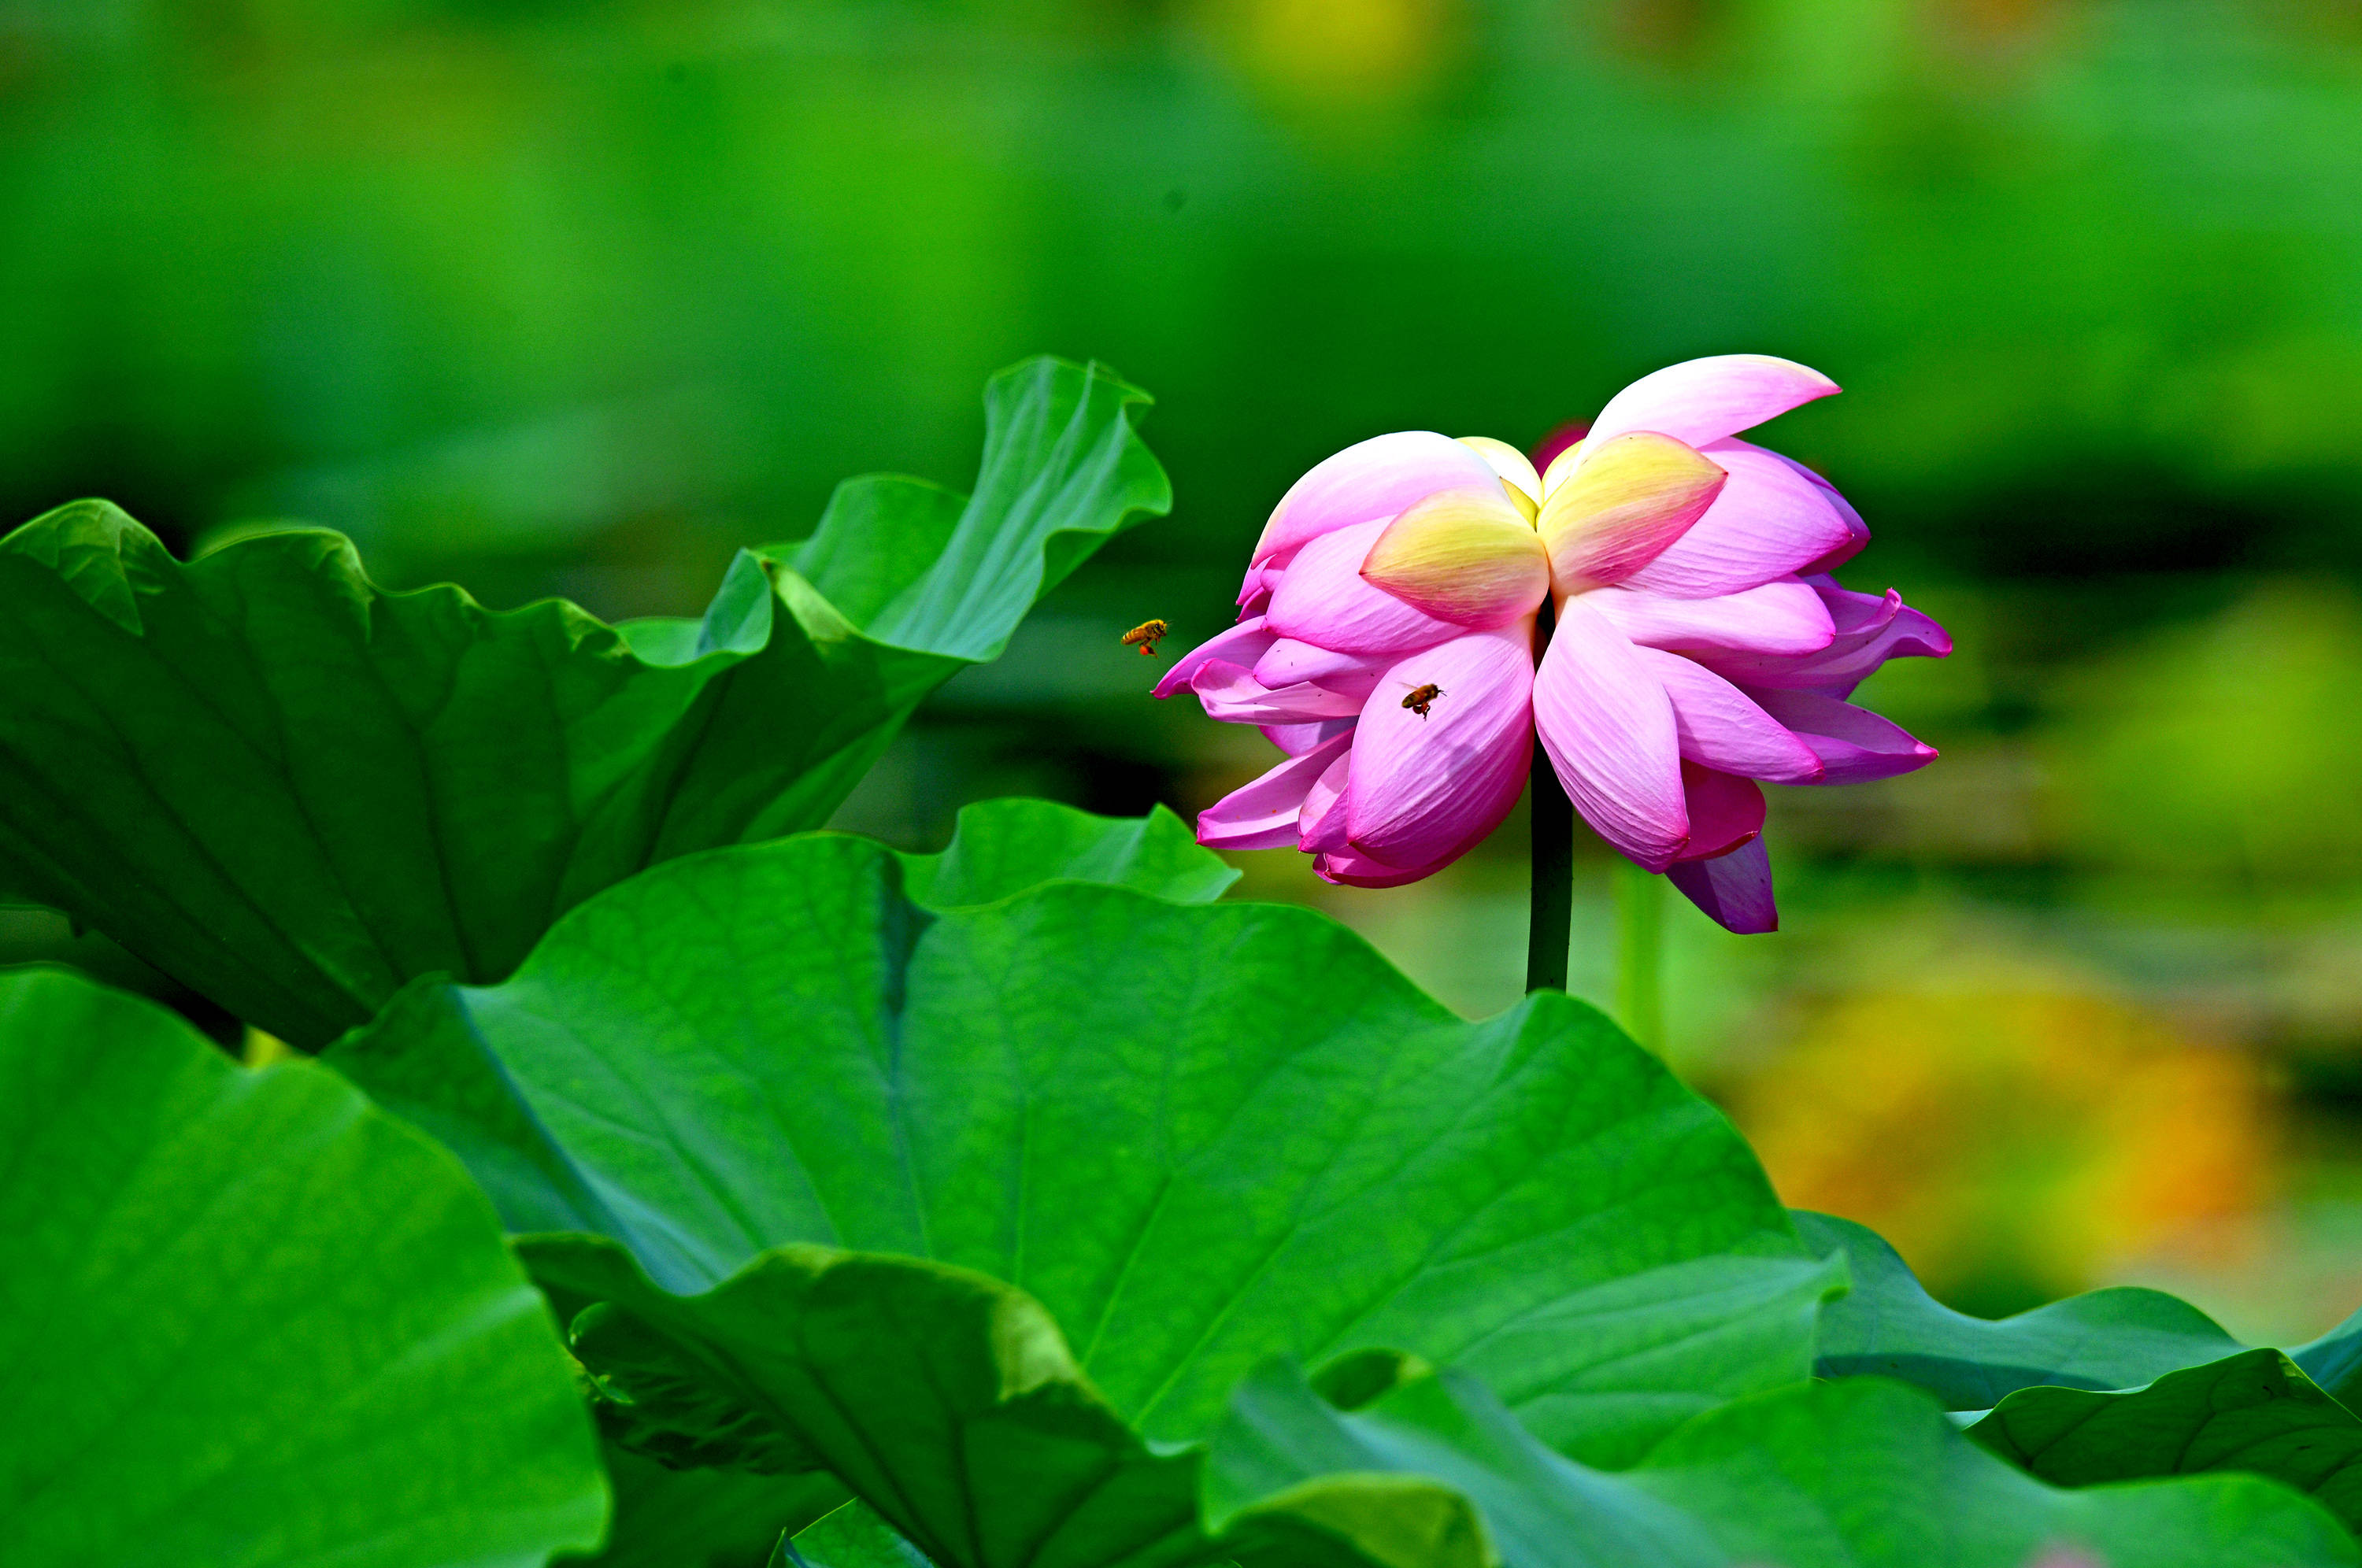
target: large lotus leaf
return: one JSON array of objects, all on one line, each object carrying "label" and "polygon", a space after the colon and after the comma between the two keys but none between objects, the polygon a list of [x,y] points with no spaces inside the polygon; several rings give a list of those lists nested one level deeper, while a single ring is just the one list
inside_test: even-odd
[{"label": "large lotus leaf", "polygon": [[61,970],[38,968],[0,975],[0,1231],[10,1250],[0,1281],[0,1558],[41,1568],[236,1564],[259,1568],[519,1568],[599,1540],[608,1503],[589,1421],[545,1303],[505,1249],[494,1214],[449,1154],[374,1108],[329,1071],[305,1062],[254,1072],[237,1066],[171,1013]]},{"label": "large lotus leaf", "polygon": [[2260,1349],[2168,1375],[2145,1388],[2110,1394],[2047,1386],[2014,1392],[1969,1430],[1971,1436],[2039,1477],[2065,1485],[2227,1470],[2266,1474],[2312,1494],[2349,1526],[2362,1526],[2362,1421],[2277,1350]]},{"label": "large lotus leaf", "polygon": [[939,855],[900,854],[905,894],[911,901],[934,910],[991,902],[1052,881],[1069,880],[1122,886],[1177,902],[1207,902],[1220,897],[1241,875],[1218,855],[1200,846],[1187,825],[1161,804],[1139,819],[1106,818],[1036,799],[1006,799],[976,803],[961,809],[952,843]]},{"label": "large lotus leaf", "polygon": [[2139,1387],[2172,1371],[2213,1361],[2245,1348],[2197,1309],[2169,1295],[2132,1286],[2093,1291],[1997,1321],[1971,1318],[1933,1300],[1893,1249],[1869,1229],[1850,1221],[1801,1210],[1794,1213],[1799,1231],[1818,1251],[1847,1259],[1854,1288],[1822,1314],[1816,1369],[1825,1377],[1874,1375],[1898,1378],[1930,1390],[1955,1410],[1988,1410],[2014,1389],[2050,1385],[2092,1390]]},{"label": "large lotus leaf", "polygon": [[369,1018],[407,980],[433,972],[484,983],[505,976],[559,913],[643,867],[686,852],[821,826],[925,692],[971,662],[996,657],[1024,612],[1104,538],[1170,502],[1165,479],[1132,429],[1144,396],[1105,372],[1042,359],[1003,373],[989,387],[985,462],[970,501],[909,479],[855,480],[840,490],[812,540],[790,552],[741,552],[703,620],[607,625],[560,602],[493,614],[451,587],[388,594],[368,582],[348,542],[318,531],[253,537],[184,565],[113,506],[79,502],[0,539],[0,892],[60,907],[248,1021],[307,1049]]},{"label": "large lotus leaf", "polygon": [[823,1464],[935,1562],[969,1568],[1152,1568],[1206,1560],[1209,1549],[1196,1525],[1197,1452],[1153,1452],[1083,1377],[1050,1317],[1025,1293],[979,1275],[921,1260],[800,1246],[774,1250],[712,1291],[685,1298],[656,1288],[615,1242],[587,1237],[526,1237],[518,1243],[536,1275],[560,1301],[594,1300],[576,1320],[575,1349],[648,1450],[774,1473]]},{"label": "large lotus leaf", "polygon": [[2345,1403],[2362,1403],[2362,1312],[2356,1312],[2322,1337],[2287,1352],[2292,1360],[2321,1387]]},{"label": "large lotus leaf", "polygon": [[614,1496],[614,1515],[604,1549],[594,1554],[558,1560],[585,1568],[766,1568],[783,1533],[840,1507],[845,1497],[841,1485],[824,1474],[759,1474],[723,1468],[673,1468],[610,1441],[602,1455]]},{"label": "large lotus leaf", "polygon": [[[708,1290],[767,1248],[798,1242],[941,1260],[1018,1286],[1043,1304],[1112,1406],[1158,1440],[1198,1436],[1238,1375],[1274,1351],[1319,1360],[1366,1343],[1398,1343],[1485,1371],[1551,1439],[1598,1458],[1629,1453],[1714,1400],[1805,1375],[1814,1309],[1842,1275],[1805,1251],[1729,1124],[1588,1006],[1547,993],[1485,1023],[1464,1023],[1419,993],[1349,931],[1305,910],[1253,905],[1177,906],[1124,889],[1060,882],[983,907],[927,911],[904,893],[897,857],[863,839],[814,835],[702,856],[652,870],[568,914],[512,980],[495,988],[419,987],[335,1055],[354,1077],[437,1132],[466,1120],[453,1144],[506,1204],[513,1227],[581,1229],[622,1240],[660,1286]],[[440,1083],[476,1083],[515,1097],[501,1116],[432,1104]],[[441,1068],[473,1051],[486,1068],[469,1077]]]},{"label": "large lotus leaf", "polygon": [[1959,1437],[1925,1393],[1876,1378],[1805,1385],[1738,1401],[1694,1419],[1628,1472],[1603,1474],[1556,1454],[1524,1430],[1478,1380],[1458,1372],[1413,1376],[1364,1409],[1346,1411],[1326,1402],[1288,1366],[1270,1365],[1243,1385],[1210,1445],[1204,1475],[1205,1520],[1242,1568],[1716,1568],[1742,1563],[1799,1568],[2000,1568],[2097,1563],[2114,1568],[2300,1568],[2356,1562],[2353,1540],[2319,1506],[2268,1481],[2235,1474],[2063,1492],[2017,1473]]},{"label": "large lotus leaf", "polygon": [[[454,990],[438,981],[413,985],[391,1002],[381,1025],[332,1049],[327,1058],[365,1087],[378,1102],[425,1128],[464,1157],[514,1231],[611,1231],[619,1223],[520,1099],[507,1073],[458,1007]],[[1161,806],[1140,819],[1106,818],[1047,801],[1017,799],[984,801],[961,809],[951,845],[934,855],[896,853],[909,901],[931,909],[988,903],[1054,880],[1101,881],[1177,901],[1207,901],[1218,897],[1238,876],[1219,856],[1198,845],[1187,826]],[[400,1049],[370,1048],[386,1038],[400,1041]]]},{"label": "large lotus leaf", "polygon": [[825,1517],[791,1539],[781,1537],[769,1568],[931,1568],[924,1555],[864,1505],[855,1501]]}]

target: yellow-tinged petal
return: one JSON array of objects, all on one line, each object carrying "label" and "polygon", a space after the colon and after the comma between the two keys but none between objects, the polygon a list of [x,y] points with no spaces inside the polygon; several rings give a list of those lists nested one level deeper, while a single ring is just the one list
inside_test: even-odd
[{"label": "yellow-tinged petal", "polygon": [[1499,476],[1510,500],[1530,523],[1536,514],[1543,493],[1542,481],[1527,455],[1509,444],[1492,437],[1468,436],[1456,439],[1485,458]]},{"label": "yellow-tinged petal", "polygon": [[1553,583],[1562,594],[1619,582],[1655,558],[1705,513],[1727,480],[1727,472],[1683,442],[1651,432],[1632,432],[1589,449],[1568,471],[1561,472],[1573,452],[1551,465],[1558,482],[1548,490],[1536,526],[1549,554]]},{"label": "yellow-tinged petal", "polygon": [[1455,488],[1431,494],[1403,512],[1379,535],[1360,569],[1363,580],[1431,616],[1474,628],[1497,626],[1533,613],[1550,588],[1550,564],[1539,536],[1502,493]]},{"label": "yellow-tinged petal", "polygon": [[1543,475],[1541,495],[1546,500],[1574,470],[1587,440],[1586,436],[1577,440],[1556,456]]}]

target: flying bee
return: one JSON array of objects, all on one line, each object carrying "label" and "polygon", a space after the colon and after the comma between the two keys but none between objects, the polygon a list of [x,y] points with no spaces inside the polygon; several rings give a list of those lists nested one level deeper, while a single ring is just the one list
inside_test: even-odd
[{"label": "flying bee", "polygon": [[1143,657],[1155,657],[1157,643],[1169,633],[1169,625],[1163,619],[1150,619],[1122,635],[1120,640],[1122,646],[1136,646]]},{"label": "flying bee", "polygon": [[1411,690],[1402,700],[1401,706],[1417,713],[1423,719],[1427,718],[1432,702],[1445,694],[1439,685],[1429,683],[1421,685]]}]

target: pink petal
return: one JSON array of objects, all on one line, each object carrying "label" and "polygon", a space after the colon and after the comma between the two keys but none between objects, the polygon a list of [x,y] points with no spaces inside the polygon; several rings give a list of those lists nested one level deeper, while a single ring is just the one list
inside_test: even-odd
[{"label": "pink petal", "polygon": [[1239,850],[1293,847],[1298,837],[1297,818],[1309,790],[1330,764],[1352,745],[1352,733],[1348,731],[1297,756],[1287,759],[1199,814],[1197,840],[1207,846]]},{"label": "pink petal", "polygon": [[1677,598],[1699,599],[1743,591],[1794,573],[1849,544],[1852,536],[1835,493],[1776,455],[1737,440],[1715,442],[1701,454],[1728,472],[1729,480],[1701,518],[1654,558],[1625,580],[1625,586]]},{"label": "pink petal", "polygon": [[1660,370],[1628,385],[1612,399],[1595,422],[1586,441],[1596,444],[1635,430],[1654,431],[1698,447],[1733,436],[1805,403],[1838,392],[1836,382],[1807,367],[1767,355],[1724,355],[1695,359]]},{"label": "pink petal", "polygon": [[1432,432],[1400,432],[1373,437],[1330,456],[1303,475],[1280,501],[1252,555],[1258,565],[1339,528],[1395,516],[1415,502],[1439,490],[1469,485],[1498,487],[1494,470],[1481,455],[1452,438]]},{"label": "pink petal", "polygon": [[1603,589],[1581,597],[1637,644],[1681,653],[1731,652],[1794,656],[1821,651],[1834,639],[1834,624],[1818,594],[1808,585],[1792,580],[1770,583],[1740,592],[1706,599],[1680,599],[1628,588]]},{"label": "pink petal", "polygon": [[1390,519],[1380,519],[1326,534],[1307,545],[1291,564],[1273,600],[1264,623],[1276,635],[1343,653],[1402,655],[1465,635],[1465,628],[1429,616],[1362,580],[1359,568]]},{"label": "pink petal", "polygon": [[1332,762],[1308,792],[1298,817],[1298,848],[1308,853],[1343,853],[1348,851],[1346,799],[1352,756],[1350,749]]},{"label": "pink petal", "polygon": [[[1641,664],[1664,687],[1673,710],[1682,756],[1705,767],[1749,778],[1790,784],[1817,781],[1824,768],[1814,752],[1732,683],[1682,655],[1640,646],[1634,650]],[[1692,841],[1702,843],[1694,821]]]},{"label": "pink petal", "polygon": [[1284,573],[1284,566],[1275,561],[1251,567],[1245,575],[1236,602],[1240,609],[1240,620],[1261,614],[1266,610],[1271,596]]},{"label": "pink petal", "polygon": [[1341,654],[1284,637],[1275,642],[1254,667],[1254,678],[1266,686],[1275,688],[1307,681],[1349,695],[1358,700],[1367,697],[1392,659],[1386,657]]},{"label": "pink petal", "polygon": [[1199,697],[1208,716],[1224,722],[1265,725],[1293,724],[1351,717],[1359,712],[1359,701],[1307,682],[1275,690],[1264,688],[1247,668],[1216,659],[1202,665],[1193,679],[1192,689]]},{"label": "pink petal", "polygon": [[1781,459],[1801,475],[1824,490],[1848,527],[1849,538],[1826,555],[1797,569],[1798,575],[1806,577],[1833,570],[1858,553],[1870,540],[1871,534],[1859,513],[1830,482],[1815,471],[1785,457]]},{"label": "pink petal", "polygon": [[1833,785],[1864,782],[1912,771],[1935,759],[1938,753],[1878,714],[1818,692],[1757,689],[1749,693],[1765,711],[1797,734],[1822,760],[1825,771],[1819,783]]},{"label": "pink petal", "polygon": [[1350,850],[1327,853],[1315,856],[1314,871],[1322,880],[1336,884],[1377,889],[1398,887],[1425,878],[1449,864],[1449,859],[1407,869],[1395,867]]},{"label": "pink petal", "polygon": [[1610,591],[1571,598],[1563,607],[1534,685],[1535,717],[1540,738],[1564,787],[1584,820],[1620,852],[1651,870],[1662,871],[1684,847],[1689,832],[1682,782],[1678,737],[1672,702],[1654,675],[1622,633],[1593,605]]},{"label": "pink petal", "polygon": [[1848,591],[1825,579],[1812,584],[1831,613],[1837,632],[1827,649],[1796,657],[1701,651],[1698,659],[1738,683],[1750,687],[1816,690],[1841,700],[1889,658],[1900,657],[1947,657],[1953,646],[1949,635],[1923,613],[1908,608],[1892,590],[1882,597]]},{"label": "pink petal", "polygon": [[1177,658],[1153,689],[1155,698],[1165,699],[1188,687],[1199,668],[1210,661],[1224,661],[1252,668],[1277,637],[1260,617],[1231,627]]},{"label": "pink petal", "polygon": [[1587,442],[1567,473],[1555,475],[1533,526],[1547,550],[1551,580],[1558,592],[1569,593],[1625,580],[1672,546],[1705,514],[1728,481],[1727,470],[1684,444],[1659,434],[1636,431],[1602,445]]},{"label": "pink petal", "polygon": [[1259,726],[1262,734],[1289,757],[1301,756],[1338,734],[1348,733],[1355,727],[1355,719],[1340,719],[1294,725]]},{"label": "pink petal", "polygon": [[[1491,832],[1516,804],[1529,765],[1532,741],[1530,630],[1520,626],[1477,633],[1410,656],[1392,667],[1362,712],[1348,789],[1348,838],[1352,848],[1395,867],[1435,865],[1452,859]],[[1402,704],[1406,694],[1430,684],[1441,689],[1425,718]]]},{"label": "pink petal", "polygon": [[1681,861],[1705,860],[1727,854],[1760,836],[1767,815],[1761,790],[1755,781],[1684,760],[1682,766],[1686,807],[1690,823],[1690,841],[1682,854]]},{"label": "pink petal", "polygon": [[1718,858],[1677,863],[1667,874],[1675,886],[1708,916],[1737,934],[1760,934],[1779,929],[1767,848],[1760,837]]}]

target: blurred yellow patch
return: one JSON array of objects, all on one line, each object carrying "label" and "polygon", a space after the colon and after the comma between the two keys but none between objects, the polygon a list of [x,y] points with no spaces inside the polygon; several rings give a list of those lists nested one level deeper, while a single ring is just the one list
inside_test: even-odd
[{"label": "blurred yellow patch", "polygon": [[2277,1118],[2260,1070],[2246,1052],[2189,1041],[2155,1014],[2105,996],[2047,988],[2037,982],[2022,989],[1879,990],[1832,1000],[1811,1015],[1801,1043],[1767,1063],[1734,1095],[1736,1119],[1755,1144],[1784,1201],[1859,1220],[1887,1236],[1937,1294],[1970,1309],[2003,1312],[2084,1288],[2123,1262],[2191,1244],[2235,1253],[2265,1198]]},{"label": "blurred yellow patch", "polygon": [[2086,860],[2176,875],[2232,876],[2259,889],[2319,883],[2362,874],[2362,727],[2355,719],[2356,692],[2362,690],[2362,602],[2346,588],[2321,582],[2286,582],[2261,589],[2205,622],[2167,628],[2069,683],[2045,750],[2055,783],[2060,841]]},{"label": "blurred yellow patch", "polygon": [[1209,18],[1242,68],[1281,94],[1319,104],[1393,99],[1425,87],[1457,50],[1462,20],[1459,0],[1209,0]]}]

